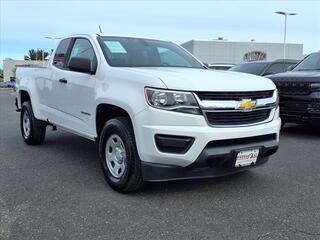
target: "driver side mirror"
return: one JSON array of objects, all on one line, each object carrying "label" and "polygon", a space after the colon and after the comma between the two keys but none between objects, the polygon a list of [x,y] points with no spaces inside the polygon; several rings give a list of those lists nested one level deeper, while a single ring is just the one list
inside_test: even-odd
[{"label": "driver side mirror", "polygon": [[67,67],[72,71],[75,71],[84,73],[88,73],[92,74],[95,72],[91,70],[91,60],[87,58],[76,57],[72,57],[69,62]]}]

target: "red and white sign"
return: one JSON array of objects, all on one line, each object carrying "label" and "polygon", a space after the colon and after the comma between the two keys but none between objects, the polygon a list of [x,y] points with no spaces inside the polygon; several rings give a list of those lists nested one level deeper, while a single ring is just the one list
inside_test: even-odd
[{"label": "red and white sign", "polygon": [[252,150],[240,151],[237,155],[235,166],[236,167],[241,167],[253,165],[255,164],[258,158],[259,153],[259,149],[254,149]]}]

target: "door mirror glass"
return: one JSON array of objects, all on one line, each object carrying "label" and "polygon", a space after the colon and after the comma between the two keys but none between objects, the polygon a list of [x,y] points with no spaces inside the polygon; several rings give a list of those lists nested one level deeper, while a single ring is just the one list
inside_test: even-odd
[{"label": "door mirror glass", "polygon": [[68,64],[68,68],[72,71],[82,72],[84,73],[88,73],[92,74],[93,72],[91,70],[91,60],[87,58],[76,57],[72,57],[69,62]]}]

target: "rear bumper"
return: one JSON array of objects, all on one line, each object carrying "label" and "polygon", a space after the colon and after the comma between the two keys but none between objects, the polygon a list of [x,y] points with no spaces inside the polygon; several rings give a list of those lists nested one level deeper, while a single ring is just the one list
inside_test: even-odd
[{"label": "rear bumper", "polygon": [[[234,167],[237,153],[242,149],[247,149],[243,145],[239,148],[235,146],[229,150],[225,148],[205,148],[196,161],[192,164],[186,167],[182,167],[169,165],[165,165],[145,162],[142,162],[142,173],[145,181],[154,182],[173,180],[208,178],[217,177],[229,175],[262,165],[269,160],[269,156],[277,152],[278,146],[276,142],[270,142],[268,143],[260,143],[267,146],[257,146],[260,150],[258,159],[255,165],[243,167]],[[251,144],[249,148],[253,148]]]}]

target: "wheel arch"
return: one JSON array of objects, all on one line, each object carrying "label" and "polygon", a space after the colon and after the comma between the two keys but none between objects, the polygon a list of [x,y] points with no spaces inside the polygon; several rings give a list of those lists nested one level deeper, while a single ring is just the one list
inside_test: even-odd
[{"label": "wheel arch", "polygon": [[24,102],[29,101],[31,102],[31,96],[27,90],[21,89],[23,90],[19,90],[19,96],[20,100],[19,98],[20,102],[19,100],[20,108],[21,108]]},{"label": "wheel arch", "polygon": [[101,103],[97,105],[96,110],[96,115],[95,120],[97,137],[99,138],[104,125],[107,121],[113,118],[118,117],[128,117],[130,120],[133,128],[133,123],[132,118],[129,112],[123,108],[119,106],[112,104],[105,103]]}]

